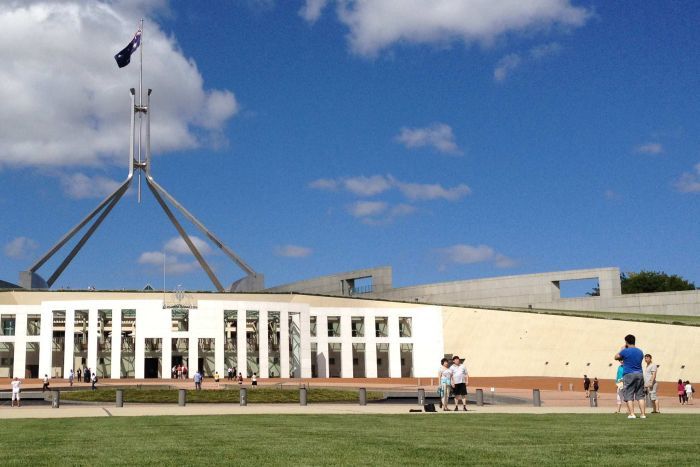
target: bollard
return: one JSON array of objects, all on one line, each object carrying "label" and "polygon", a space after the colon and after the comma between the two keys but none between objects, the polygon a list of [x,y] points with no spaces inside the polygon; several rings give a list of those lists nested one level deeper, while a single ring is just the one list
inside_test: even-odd
[{"label": "bollard", "polygon": [[247,389],[245,388],[241,388],[240,391],[240,406],[247,406]]},{"label": "bollard", "polygon": [[305,387],[301,387],[299,391],[300,391],[299,395],[300,401],[300,405],[302,406],[306,406],[307,404],[307,390]]},{"label": "bollard", "polygon": [[484,404],[484,402],[483,389],[477,389],[476,392],[476,402],[477,406],[483,406]]},{"label": "bollard", "polygon": [[124,390],[122,389],[117,389],[116,392],[116,407],[123,407],[123,398]]},{"label": "bollard", "polygon": [[540,407],[541,405],[541,401],[540,390],[538,389],[533,389],[533,406],[536,407]]},{"label": "bollard", "polygon": [[491,387],[490,389],[491,393],[491,404],[494,405],[495,405],[495,392],[496,388],[495,387]]},{"label": "bollard", "polygon": [[563,391],[563,385],[564,384],[560,383],[558,385],[558,391],[561,391],[559,392]]},{"label": "bollard", "polygon": [[59,408],[60,406],[60,391],[56,390],[55,390],[53,391],[52,392],[52,408]]},{"label": "bollard", "polygon": [[569,391],[573,391],[574,390],[574,386],[573,383],[569,383]]},{"label": "bollard", "polygon": [[425,391],[423,388],[419,388],[418,391],[418,404],[422,406],[425,405],[426,401],[425,400]]},{"label": "bollard", "polygon": [[596,407],[598,406],[597,395],[597,391],[590,391],[589,396],[590,407]]},{"label": "bollard", "polygon": [[359,391],[359,404],[362,406],[366,406],[367,404],[367,399],[366,388],[360,388]]},{"label": "bollard", "polygon": [[179,389],[178,392],[178,405],[181,406],[185,406],[186,404],[186,390],[184,389]]}]

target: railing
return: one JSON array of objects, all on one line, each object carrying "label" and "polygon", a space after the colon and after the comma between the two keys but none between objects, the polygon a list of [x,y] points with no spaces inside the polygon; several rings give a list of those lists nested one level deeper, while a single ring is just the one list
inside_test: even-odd
[{"label": "railing", "polygon": [[366,285],[354,287],[349,288],[349,295],[357,295],[369,293],[372,293],[374,288],[372,283],[371,285]]}]

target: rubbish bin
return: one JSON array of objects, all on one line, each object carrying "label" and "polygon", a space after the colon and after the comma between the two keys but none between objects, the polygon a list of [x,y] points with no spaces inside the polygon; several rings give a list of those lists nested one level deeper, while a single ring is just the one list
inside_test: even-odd
[{"label": "rubbish bin", "polygon": [[245,388],[241,388],[240,391],[240,406],[247,406],[247,389]]},{"label": "rubbish bin", "polygon": [[302,406],[306,406],[307,404],[307,390],[305,387],[301,387],[300,390],[299,399],[300,397],[300,405]]},{"label": "rubbish bin", "polygon": [[179,389],[178,392],[178,405],[181,406],[185,406],[186,404],[186,390],[184,389]]},{"label": "rubbish bin", "polygon": [[540,390],[538,389],[533,389],[533,406],[536,407],[540,407],[541,405],[541,401]]},{"label": "rubbish bin", "polygon": [[52,392],[52,408],[59,408],[60,406],[60,391],[56,390],[55,390],[53,391]]},{"label": "rubbish bin", "polygon": [[418,391],[418,404],[422,406],[425,405],[426,402],[425,397],[425,389],[421,388],[419,388]]},{"label": "rubbish bin", "polygon": [[362,406],[366,406],[367,404],[367,399],[366,388],[360,388],[359,391],[359,404]]},{"label": "rubbish bin", "polygon": [[124,390],[122,389],[117,389],[116,392],[116,407],[123,407],[123,398]]}]

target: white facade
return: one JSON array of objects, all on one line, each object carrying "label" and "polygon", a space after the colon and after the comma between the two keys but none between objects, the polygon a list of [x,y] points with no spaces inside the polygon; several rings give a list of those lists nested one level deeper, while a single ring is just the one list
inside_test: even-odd
[{"label": "white facade", "polygon": [[[43,292],[38,304],[0,305],[0,321],[6,326],[0,329],[0,376],[39,377],[68,377],[70,370],[87,367],[103,378],[171,378],[171,365],[181,362],[188,366],[190,378],[198,367],[208,375],[218,372],[224,378],[228,367],[234,367],[246,377],[254,373],[261,377],[373,377],[430,376],[443,353],[441,308],[431,306],[381,307],[315,306],[298,299],[291,303],[273,295],[256,295],[253,300],[229,300],[227,295],[209,294],[213,299],[200,298],[185,306],[168,304],[154,294],[114,293],[95,293],[95,299],[85,299],[86,293],[57,293]],[[362,348],[362,375],[353,370],[353,344],[355,349]],[[351,322],[364,319],[366,332],[353,338]],[[338,335],[326,332],[329,317],[341,323]],[[377,317],[383,325],[379,333],[374,329]],[[311,321],[316,322],[316,333],[311,334]],[[337,358],[328,349],[340,349]],[[328,371],[332,367],[340,369],[335,375]],[[35,300],[38,295],[24,295]]]}]

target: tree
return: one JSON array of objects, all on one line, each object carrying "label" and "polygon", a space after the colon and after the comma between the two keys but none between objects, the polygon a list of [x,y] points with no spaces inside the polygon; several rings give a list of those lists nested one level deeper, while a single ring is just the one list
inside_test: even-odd
[{"label": "tree", "polygon": [[696,290],[695,284],[677,275],[669,275],[663,272],[651,271],[645,271],[643,270],[638,273],[633,272],[623,273],[620,275],[621,281],[622,294],[646,293],[691,290]]}]

